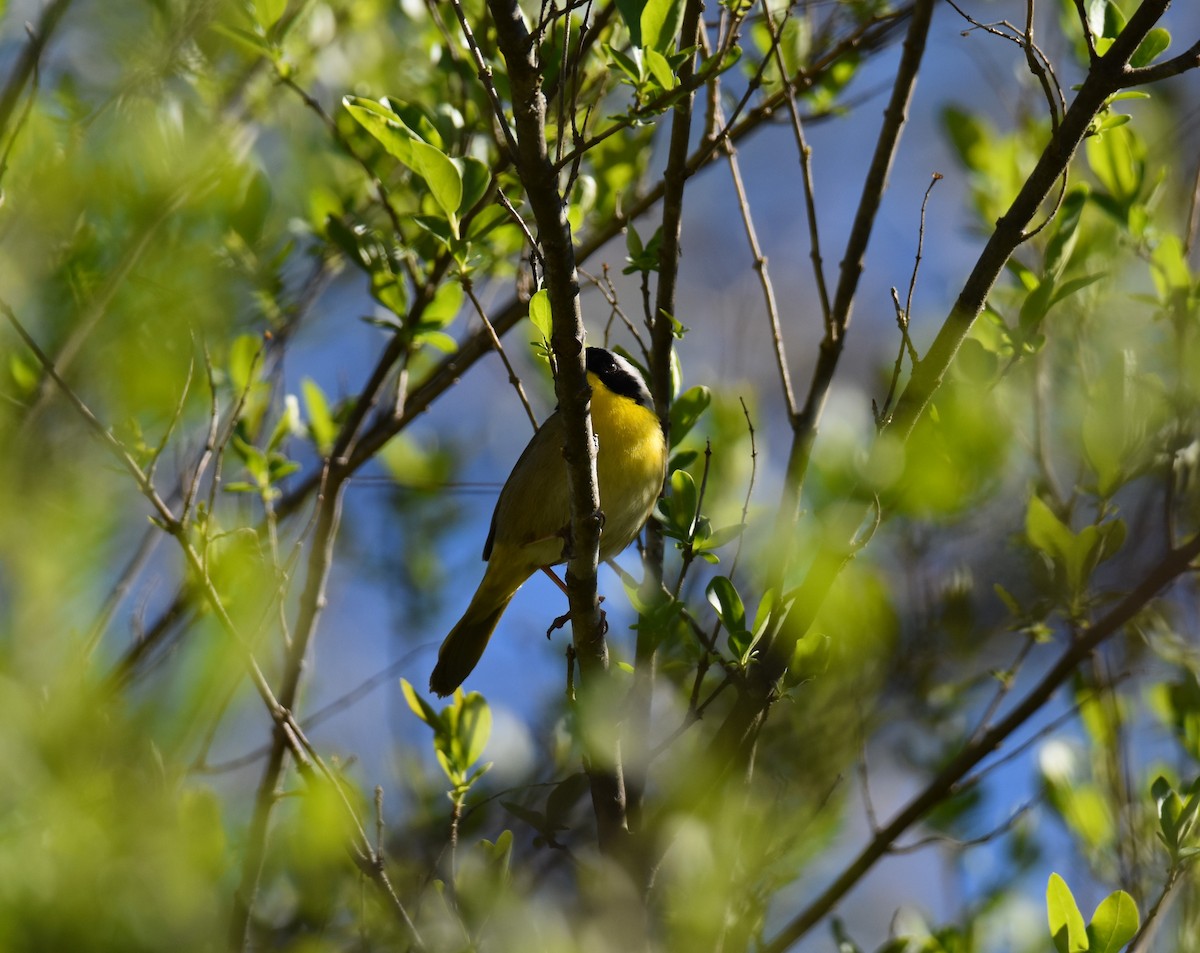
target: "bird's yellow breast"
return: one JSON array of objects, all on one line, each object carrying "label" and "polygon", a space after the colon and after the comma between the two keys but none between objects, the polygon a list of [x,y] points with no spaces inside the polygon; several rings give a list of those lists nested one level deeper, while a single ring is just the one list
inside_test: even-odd
[{"label": "bird's yellow breast", "polygon": [[624,549],[634,538],[650,514],[664,479],[667,454],[666,442],[657,416],[653,411],[629,398],[614,393],[590,372],[587,379],[592,388],[591,413],[597,444],[597,475],[602,509],[605,521],[601,536],[601,558],[608,558]]}]

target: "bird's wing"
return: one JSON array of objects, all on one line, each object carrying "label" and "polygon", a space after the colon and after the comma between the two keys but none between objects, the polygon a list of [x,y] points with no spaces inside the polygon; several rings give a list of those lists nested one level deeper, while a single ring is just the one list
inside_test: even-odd
[{"label": "bird's wing", "polygon": [[564,441],[563,421],[557,411],[547,419],[525,448],[509,476],[499,496],[482,556],[488,561],[497,545],[509,551],[525,550],[524,561],[531,565],[550,565],[561,560],[563,544],[562,532],[569,522],[568,486],[562,452]]}]

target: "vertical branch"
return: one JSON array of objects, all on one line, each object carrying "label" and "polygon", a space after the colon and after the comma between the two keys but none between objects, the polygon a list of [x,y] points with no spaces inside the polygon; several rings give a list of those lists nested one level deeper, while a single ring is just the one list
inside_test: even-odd
[{"label": "vertical branch", "polygon": [[[677,309],[676,301],[684,188],[691,173],[688,167],[688,147],[692,129],[694,92],[683,96],[673,110],[666,168],[663,177],[664,189],[658,281],[653,313],[649,317],[651,343],[649,365],[651,390],[659,418],[669,443],[669,419],[671,395],[671,355],[673,344],[673,319]],[[645,625],[637,629],[634,683],[631,690],[626,734],[631,748],[629,793],[631,815],[636,819],[640,815],[648,756],[648,743],[655,664],[653,633]],[[645,532],[643,594],[650,602],[661,592],[665,542],[661,527],[651,518]],[[701,29],[704,0],[686,0],[678,46],[683,49],[696,46]],[[686,87],[694,76],[695,58],[693,54],[678,69],[679,84]]]},{"label": "vertical branch", "polygon": [[[548,151],[545,130],[546,101],[543,94],[538,49],[515,0],[487,0],[495,24],[498,45],[506,63],[513,99],[512,108],[517,137],[514,160],[538,228],[553,322],[552,343],[558,370],[554,387],[566,425],[564,450],[571,508],[569,556],[566,578],[571,612],[573,639],[586,692],[603,705],[609,688],[607,647],[596,588],[601,510],[596,473],[595,447],[584,355],[584,332],[574,249],[565,201],[560,191],[557,173]],[[627,830],[625,794],[619,747],[605,752],[588,751],[588,770],[601,850],[613,852]]]},{"label": "vertical branch", "polygon": [[895,80],[842,260],[825,335],[822,340],[805,404],[793,421],[793,436],[781,506],[780,534],[778,538],[775,585],[779,585],[786,569],[790,538],[798,517],[802,488],[823,411],[841,355],[868,243],[904,125],[924,51],[934,5],[932,0],[919,0],[914,5]]}]

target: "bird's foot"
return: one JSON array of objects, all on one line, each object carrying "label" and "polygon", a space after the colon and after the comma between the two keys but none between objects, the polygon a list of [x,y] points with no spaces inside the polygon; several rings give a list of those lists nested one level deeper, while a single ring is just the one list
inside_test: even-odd
[{"label": "bird's foot", "polygon": [[[570,620],[571,616],[570,611],[555,618],[546,632],[546,638],[549,640],[554,632],[559,629],[564,628]],[[606,634],[608,630],[608,625],[606,613],[601,609],[601,634]],[[604,595],[598,595],[598,603],[602,604],[605,600]]]}]

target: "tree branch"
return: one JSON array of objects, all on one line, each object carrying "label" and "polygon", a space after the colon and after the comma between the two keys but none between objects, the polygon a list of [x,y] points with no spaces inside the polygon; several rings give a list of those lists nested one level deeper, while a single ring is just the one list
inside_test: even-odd
[{"label": "tree branch", "polygon": [[[566,207],[545,139],[545,109],[536,43],[515,0],[487,0],[495,24],[498,45],[506,63],[512,94],[517,153],[513,156],[538,228],[553,323],[551,342],[557,366],[554,385],[565,424],[564,455],[571,508],[569,555],[566,577],[575,647],[586,692],[602,704],[607,684],[608,654],[596,585],[602,505],[597,484],[594,434],[590,414],[590,391],[586,379],[583,327],[575,253]],[[601,850],[611,852],[617,847],[627,829],[624,786],[619,750],[588,755],[588,770]]]},{"label": "tree branch", "polygon": [[1200,555],[1200,538],[1199,534],[1182,546],[1167,553],[1147,574],[1138,585],[1104,616],[1070,643],[1043,677],[1006,716],[972,742],[964,746],[920,792],[885,825],[847,866],[831,885],[788,922],[775,937],[762,947],[762,953],[783,953],[819,922],[878,860],[888,852],[899,837],[954,791],[969,771],[995,750],[1032,717],[1074,673],[1076,669],[1096,648],[1123,628],[1163,589],[1179,576],[1192,570],[1192,564]]}]

